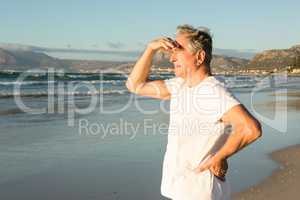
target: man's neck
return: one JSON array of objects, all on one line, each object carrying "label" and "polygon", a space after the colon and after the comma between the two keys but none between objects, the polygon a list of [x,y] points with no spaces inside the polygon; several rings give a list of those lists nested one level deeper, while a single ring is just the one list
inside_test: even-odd
[{"label": "man's neck", "polygon": [[206,78],[209,76],[211,76],[211,73],[206,71],[204,68],[199,68],[198,70],[194,72],[188,73],[188,75],[185,79],[186,82],[188,87],[193,87],[195,86],[201,82]]}]

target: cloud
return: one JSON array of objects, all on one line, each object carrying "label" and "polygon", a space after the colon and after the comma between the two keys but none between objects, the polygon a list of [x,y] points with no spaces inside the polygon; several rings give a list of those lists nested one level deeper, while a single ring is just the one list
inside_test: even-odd
[{"label": "cloud", "polygon": [[111,48],[115,49],[119,49],[124,47],[127,46],[123,43],[119,42],[108,42],[107,45]]}]

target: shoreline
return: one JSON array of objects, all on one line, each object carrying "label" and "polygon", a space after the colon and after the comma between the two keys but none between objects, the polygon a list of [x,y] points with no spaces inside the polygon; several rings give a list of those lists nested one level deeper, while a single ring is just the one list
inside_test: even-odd
[{"label": "shoreline", "polygon": [[262,181],[255,185],[251,186],[247,189],[241,192],[233,193],[232,198],[234,200],[263,200],[267,199],[278,200],[287,199],[285,200],[295,199],[299,198],[300,178],[300,173],[296,173],[300,171],[300,143],[295,145],[289,146],[272,152],[269,154],[270,158],[276,162],[279,166],[273,171],[271,175]]}]

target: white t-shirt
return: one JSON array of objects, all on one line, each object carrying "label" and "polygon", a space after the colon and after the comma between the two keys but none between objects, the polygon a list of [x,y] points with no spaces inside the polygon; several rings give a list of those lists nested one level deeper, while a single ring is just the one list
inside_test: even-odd
[{"label": "white t-shirt", "polygon": [[223,182],[216,178],[210,170],[205,171],[200,173],[196,173],[191,170],[196,167],[218,151],[225,143],[229,135],[225,133],[225,125],[220,120],[224,113],[231,109],[234,106],[240,104],[224,87],[222,83],[212,76],[206,78],[194,87],[188,87],[183,78],[177,77],[165,80],[165,83],[171,95],[170,108],[170,119],[168,133],[168,142],[164,158],[161,191],[162,195],[172,199],[185,200],[228,200],[230,197],[230,189],[227,181]]}]

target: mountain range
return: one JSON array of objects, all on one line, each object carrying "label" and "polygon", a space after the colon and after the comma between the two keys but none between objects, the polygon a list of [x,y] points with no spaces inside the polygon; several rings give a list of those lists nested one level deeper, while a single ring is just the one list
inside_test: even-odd
[{"label": "mountain range", "polygon": [[[19,44],[9,43],[0,43],[0,48],[13,51],[27,51],[42,52],[48,54],[53,52],[60,53],[96,53],[100,55],[103,54],[110,54],[128,56],[132,57],[135,59],[140,55],[142,51],[141,50],[115,51],[108,50],[86,49],[62,48],[52,48],[40,47],[36,46]],[[257,50],[247,49],[238,50],[234,49],[228,49],[214,48],[213,50],[213,54],[220,55],[222,55],[230,57],[235,57],[247,59],[251,59],[258,51]]]},{"label": "mountain range", "polygon": [[267,50],[262,52],[255,55],[245,67],[249,68],[250,69],[267,69],[271,68],[275,69],[279,69],[287,67],[295,67],[299,68],[300,66],[300,45],[295,45],[290,48],[286,49],[279,49]]},{"label": "mountain range", "polygon": [[[46,69],[50,67],[58,69],[63,69],[70,72],[98,72],[111,71],[115,70],[125,72],[129,72],[136,61],[114,61],[92,60],[66,59],[60,59],[47,55],[47,52],[56,51],[63,51],[67,52],[67,49],[50,49],[26,45],[8,44],[0,43],[0,70],[14,70],[21,71],[31,69]],[[300,67],[300,44],[287,49],[277,49],[264,51],[256,54],[252,55],[252,59],[245,58],[245,55],[239,57],[235,56],[221,55],[214,54],[211,65],[213,73],[223,73],[227,71],[236,71],[248,69],[254,69],[259,70],[272,71],[276,68],[277,69],[288,67]],[[155,56],[153,61],[154,71],[170,71],[173,65],[169,62],[168,55],[160,53]],[[70,51],[82,51],[86,53],[91,52],[89,53],[109,54],[109,53],[113,54],[132,55],[136,54],[137,56],[141,54],[141,52],[110,51],[82,50],[74,49]],[[237,53],[242,51],[228,50],[222,50],[224,54],[237,55]],[[251,50],[243,52],[251,56]],[[220,52],[220,49],[214,49],[214,52]]]}]

